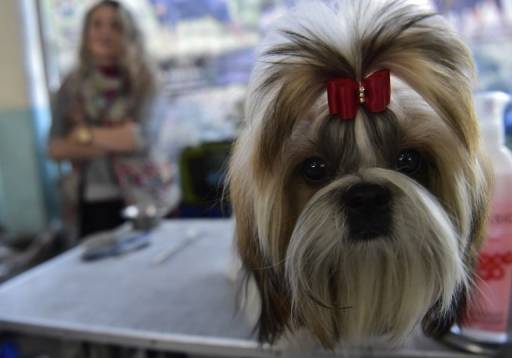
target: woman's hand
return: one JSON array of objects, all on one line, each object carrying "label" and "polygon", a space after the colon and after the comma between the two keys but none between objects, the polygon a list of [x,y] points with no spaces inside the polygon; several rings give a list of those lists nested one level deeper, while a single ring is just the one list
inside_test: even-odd
[{"label": "woman's hand", "polygon": [[[102,149],[108,152],[123,153],[130,153],[141,149],[140,141],[137,136],[138,125],[131,121],[127,121],[120,125],[112,127],[95,127],[91,128],[92,140],[91,145]],[[75,133],[75,136],[79,136],[80,133]]]},{"label": "woman's hand", "polygon": [[54,160],[69,160],[76,161],[88,159],[92,159],[106,154],[106,151],[100,148],[92,146],[86,146],[82,144],[77,144],[73,139],[69,137],[63,138],[56,138],[51,140],[48,147],[48,153],[50,157]]},{"label": "woman's hand", "polygon": [[110,153],[130,153],[139,150],[141,146],[137,134],[138,126],[132,121],[128,121],[118,126],[112,127],[94,127],[83,124],[78,125],[64,138],[57,138],[50,141],[48,153],[51,158],[55,160],[69,160],[92,159]]},{"label": "woman's hand", "polygon": [[69,140],[74,143],[79,145],[90,146],[93,144],[93,135],[94,135],[92,127],[83,123],[77,125],[68,136]]}]

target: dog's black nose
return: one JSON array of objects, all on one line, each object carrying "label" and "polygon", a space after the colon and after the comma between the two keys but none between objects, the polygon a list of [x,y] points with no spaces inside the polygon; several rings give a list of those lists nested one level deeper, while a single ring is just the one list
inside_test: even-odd
[{"label": "dog's black nose", "polygon": [[392,213],[391,212],[391,204],[392,198],[391,191],[387,188],[377,184],[361,183],[352,186],[345,191],[342,196],[342,206],[345,210],[349,227],[350,238],[367,240],[390,234]]}]

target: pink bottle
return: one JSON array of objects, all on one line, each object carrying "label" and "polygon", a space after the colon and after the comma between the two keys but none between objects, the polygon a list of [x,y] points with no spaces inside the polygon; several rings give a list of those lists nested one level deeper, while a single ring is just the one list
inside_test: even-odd
[{"label": "pink bottle", "polygon": [[495,186],[490,208],[490,213],[486,237],[479,256],[476,283],[476,287],[469,305],[467,320],[459,330],[462,335],[480,342],[491,343],[502,343],[507,341],[512,292],[512,155],[505,145],[503,121],[504,110],[509,100],[509,96],[501,92],[486,92],[475,96],[476,110],[480,123],[483,140],[495,172]]}]

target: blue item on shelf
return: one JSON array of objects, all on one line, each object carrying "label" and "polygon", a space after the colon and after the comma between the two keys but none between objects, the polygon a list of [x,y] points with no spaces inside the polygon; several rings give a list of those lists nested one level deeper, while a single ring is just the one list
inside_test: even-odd
[{"label": "blue item on shelf", "polygon": [[185,0],[151,0],[152,5],[161,9],[162,9],[158,14],[158,19],[162,22],[174,25],[181,21],[188,19],[192,19],[210,16],[221,22],[230,22],[230,15],[227,2],[223,0]]},{"label": "blue item on shelf", "polygon": [[8,341],[1,342],[0,345],[0,358],[17,358],[21,357],[21,355],[17,346],[14,342],[10,341],[6,340]]},{"label": "blue item on shelf", "polygon": [[509,103],[505,110],[504,121],[505,128],[505,132],[507,136],[512,136],[512,103]]}]

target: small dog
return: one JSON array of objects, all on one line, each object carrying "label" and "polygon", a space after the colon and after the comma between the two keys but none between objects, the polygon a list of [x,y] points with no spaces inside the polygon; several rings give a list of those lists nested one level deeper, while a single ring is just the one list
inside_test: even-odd
[{"label": "small dog", "polygon": [[321,1],[301,4],[266,37],[252,75],[246,102],[246,125],[235,146],[229,169],[229,190],[236,220],[236,244],[244,270],[257,287],[259,294],[258,332],[261,341],[273,343],[282,336],[305,331],[325,348],[377,339],[399,344],[419,323],[427,334],[438,335],[446,331],[463,312],[470,288],[473,268],[485,225],[491,178],[490,171],[484,162],[479,142],[479,130],[473,107],[471,84],[474,66],[468,49],[440,16],[403,1],[347,0],[327,5]]}]

